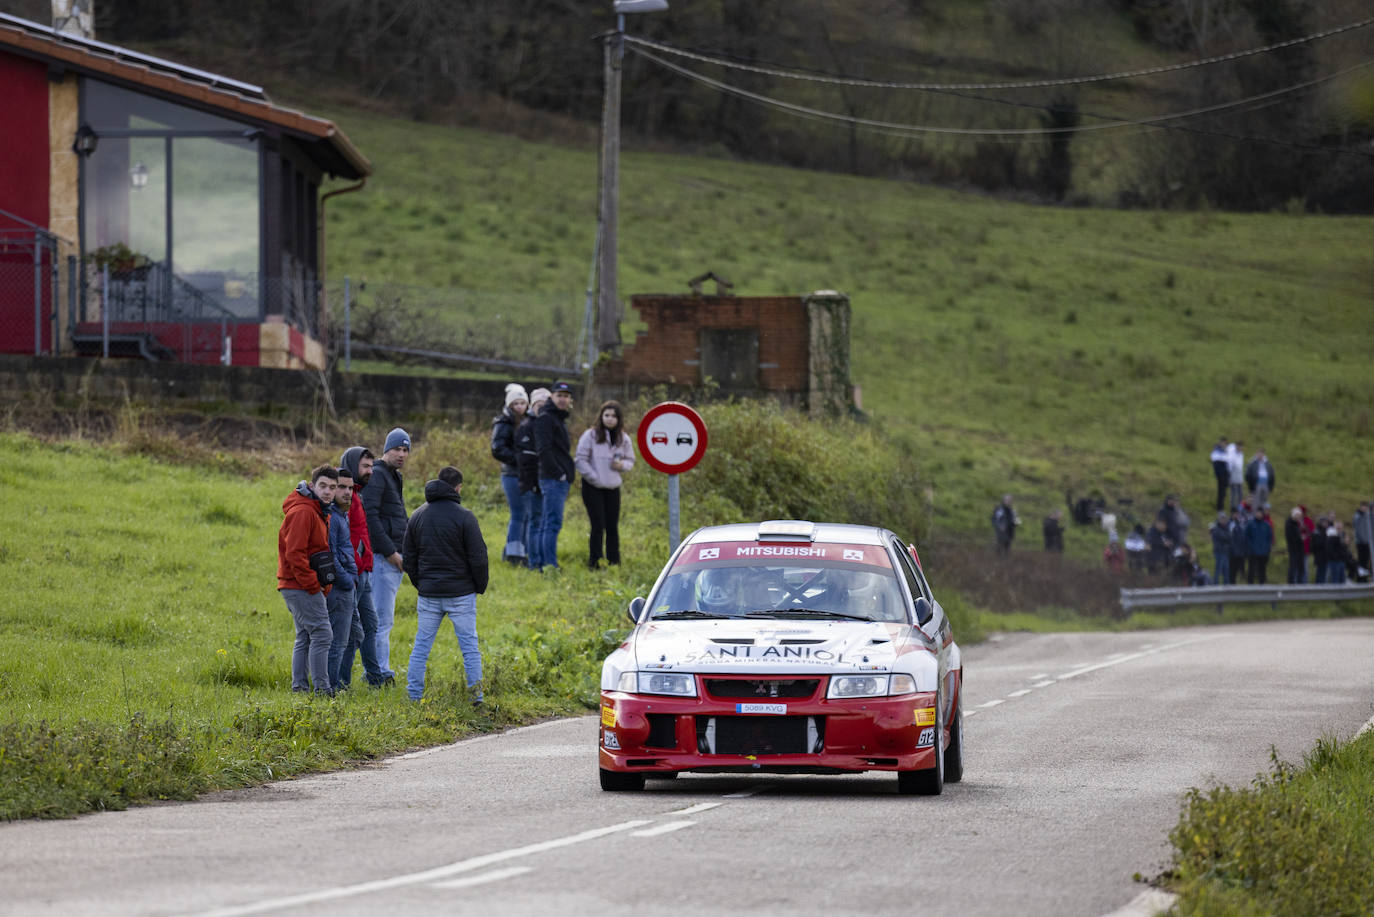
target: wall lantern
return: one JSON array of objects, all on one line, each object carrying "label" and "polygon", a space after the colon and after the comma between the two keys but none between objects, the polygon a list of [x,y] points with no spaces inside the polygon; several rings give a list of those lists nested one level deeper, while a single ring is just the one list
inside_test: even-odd
[{"label": "wall lantern", "polygon": [[133,191],[139,191],[143,189],[147,186],[149,179],[149,167],[141,161],[137,161],[130,170],[130,178]]},{"label": "wall lantern", "polygon": [[82,155],[89,156],[95,152],[98,142],[98,134],[87,124],[83,123],[77,130],[72,148],[74,152]]}]

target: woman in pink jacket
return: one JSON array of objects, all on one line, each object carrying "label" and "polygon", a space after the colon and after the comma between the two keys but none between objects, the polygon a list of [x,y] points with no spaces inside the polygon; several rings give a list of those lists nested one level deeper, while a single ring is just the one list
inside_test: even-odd
[{"label": "woman in pink jacket", "polygon": [[621,475],[634,466],[634,451],[631,439],[624,429],[623,409],[619,403],[613,400],[604,403],[601,407],[596,425],[586,430],[579,439],[575,453],[575,467],[582,478],[581,487],[582,498],[589,517],[590,529],[589,568],[596,569],[603,554],[609,564],[618,564],[620,560],[618,526],[620,511],[620,497]]}]

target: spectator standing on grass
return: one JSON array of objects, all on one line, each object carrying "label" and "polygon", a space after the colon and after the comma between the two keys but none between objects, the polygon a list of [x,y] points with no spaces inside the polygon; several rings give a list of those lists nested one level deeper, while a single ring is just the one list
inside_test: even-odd
[{"label": "spectator standing on grass", "polygon": [[1326,547],[1328,559],[1327,583],[1339,585],[1346,581],[1347,566],[1355,560],[1347,542],[1347,534],[1343,529],[1343,523],[1333,518],[1326,532]]},{"label": "spectator standing on grass", "polygon": [[337,484],[327,517],[329,547],[333,556],[337,579],[327,598],[327,606],[332,636],[328,661],[328,671],[332,689],[336,692],[343,688],[340,671],[345,651],[352,638],[357,606],[358,571],[350,531],[348,514],[353,494],[354,481],[351,470],[340,466],[338,470]]},{"label": "spectator standing on grass", "polygon": [[1062,516],[1062,510],[1055,509],[1043,520],[1042,525],[1044,548],[1046,552],[1058,553],[1062,554],[1064,550],[1064,544],[1063,537],[1065,529],[1061,522]]},{"label": "spectator standing on grass", "polygon": [[312,556],[329,551],[327,512],[337,485],[337,471],[327,464],[313,469],[308,481],[302,480],[283,502],[284,519],[279,530],[277,586],[292,616],[296,635],[292,658],[292,692],[305,692],[313,688],[316,693],[328,694],[332,691],[328,671],[328,657],[332,637],[327,602],[330,586],[321,582],[311,561]]},{"label": "spectator standing on grass", "polygon": [[1329,556],[1328,551],[1327,531],[1329,527],[1329,521],[1326,513],[1318,513],[1314,523],[1314,529],[1310,537],[1311,553],[1313,562],[1314,584],[1325,584],[1327,580]]},{"label": "spectator standing on grass", "polygon": [[504,410],[493,421],[490,448],[492,456],[500,463],[500,482],[509,509],[509,521],[501,559],[521,567],[528,564],[527,548],[524,539],[524,502],[521,493],[515,433],[525,416],[528,406],[528,397],[524,388],[516,382],[506,385]]},{"label": "spectator standing on grass", "polygon": [[1230,516],[1224,511],[1218,511],[1214,522],[1209,525],[1209,530],[1214,558],[1214,582],[1219,585],[1224,585],[1230,583],[1230,551],[1231,545]]},{"label": "spectator standing on grass", "polygon": [[1219,438],[1210,455],[1210,459],[1216,483],[1216,509],[1219,513],[1224,507],[1225,501],[1230,482],[1230,464],[1228,456],[1228,450],[1229,444],[1225,436]]},{"label": "spectator standing on grass", "polygon": [[997,553],[1002,554],[1008,554],[1017,528],[1021,522],[1013,507],[1013,498],[1011,494],[1005,494],[992,513],[991,520],[996,540]]},{"label": "spectator standing on grass", "polygon": [[1126,537],[1124,545],[1127,556],[1129,569],[1133,573],[1137,573],[1146,568],[1149,547],[1143,526],[1137,523]]},{"label": "spectator standing on grass", "polygon": [[1274,539],[1274,530],[1262,506],[1257,508],[1245,526],[1245,535],[1248,552],[1247,583],[1252,584],[1258,583],[1262,585],[1267,583],[1266,570]]},{"label": "spectator standing on grass", "polygon": [[1147,560],[1147,569],[1150,574],[1169,571],[1173,556],[1174,543],[1169,534],[1165,519],[1159,516],[1152,527],[1146,534],[1146,539],[1149,549]]},{"label": "spectator standing on grass", "polygon": [[1254,459],[1246,468],[1245,475],[1245,481],[1249,489],[1252,506],[1261,508],[1269,502],[1270,496],[1276,486],[1276,478],[1272,464],[1268,461],[1264,449],[1258,449]]},{"label": "spectator standing on grass", "polygon": [[1103,561],[1111,573],[1119,575],[1124,572],[1126,564],[1126,556],[1115,530],[1111,530],[1109,534],[1108,543],[1103,552]]},{"label": "spectator standing on grass", "polygon": [[525,417],[515,431],[515,444],[517,451],[517,467],[525,524],[523,539],[528,555],[527,566],[532,569],[539,569],[542,565],[543,498],[539,486],[539,463],[535,433],[536,418],[551,396],[548,389],[540,387],[530,393],[530,404]]},{"label": "spectator standing on grass", "polygon": [[402,544],[407,523],[407,517],[404,500],[402,471],[411,451],[411,439],[404,429],[398,427],[391,430],[386,437],[381,460],[374,465],[371,479],[363,492],[363,499],[373,550],[383,561],[375,566],[373,580],[373,598],[378,620],[375,648],[378,662],[386,678],[394,678],[389,652],[390,636],[394,623],[396,596],[401,584],[403,567]]},{"label": "spectator standing on grass", "polygon": [[1249,553],[1248,540],[1246,534],[1246,525],[1249,519],[1243,502],[1236,507],[1232,509],[1230,522],[1228,527],[1231,537],[1231,542],[1228,585],[1235,585],[1238,578],[1245,570]]},{"label": "spectator standing on grass", "polygon": [[1306,555],[1304,547],[1303,513],[1301,507],[1293,507],[1285,524],[1285,543],[1288,554],[1288,567],[1287,584],[1306,584]]},{"label": "spectator standing on grass", "polygon": [[366,513],[361,495],[371,478],[375,460],[373,453],[364,446],[353,446],[341,455],[340,467],[349,471],[353,478],[353,495],[348,507],[349,530],[358,574],[354,620],[349,641],[339,665],[340,685],[345,688],[350,684],[355,655],[361,655],[366,681],[372,686],[395,683],[384,672],[378,660],[376,649],[377,617],[371,589],[374,560]]},{"label": "spectator standing on grass", "polygon": [[1181,545],[1187,542],[1191,522],[1190,518],[1181,506],[1179,498],[1176,494],[1169,494],[1157,514],[1157,518],[1165,522],[1167,535],[1174,545]]},{"label": "spectator standing on grass", "polygon": [[482,659],[478,645],[475,598],[486,591],[489,574],[487,550],[475,515],[461,505],[462,472],[454,466],[446,466],[424,487],[425,502],[409,520],[403,539],[402,555],[405,569],[417,591],[417,633],[407,669],[407,695],[417,702],[423,695],[428,657],[442,622],[447,617],[452,624],[462,655],[469,696],[475,704],[482,704]]},{"label": "spectator standing on grass", "polygon": [[563,524],[565,503],[576,473],[567,421],[573,401],[571,385],[559,381],[552,384],[550,401],[544,405],[536,419],[534,430],[539,463],[539,485],[543,498],[542,527],[542,548],[539,569],[550,568],[557,570],[557,541]]},{"label": "spectator standing on grass", "polygon": [[1234,510],[1240,507],[1243,497],[1244,465],[1243,442],[1237,441],[1228,446],[1227,453],[1229,468],[1230,498],[1230,509]]},{"label": "spectator standing on grass", "polygon": [[1371,513],[1371,504],[1365,500],[1359,504],[1353,518],[1353,530],[1356,553],[1356,561],[1358,568],[1364,572],[1356,572],[1360,581],[1370,580],[1371,562],[1371,547],[1374,543],[1374,517]]},{"label": "spectator standing on grass", "polygon": [[581,476],[581,496],[589,518],[589,568],[596,569],[603,554],[608,564],[617,566],[620,562],[618,525],[619,521],[622,475],[634,466],[634,450],[629,436],[624,429],[623,409],[617,401],[609,400],[601,406],[597,423],[582,433],[577,445],[574,462],[576,470]]}]

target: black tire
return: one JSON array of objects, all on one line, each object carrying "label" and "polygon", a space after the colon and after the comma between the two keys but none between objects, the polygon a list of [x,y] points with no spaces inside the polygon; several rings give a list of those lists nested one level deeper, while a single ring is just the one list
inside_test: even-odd
[{"label": "black tire", "polygon": [[607,770],[599,767],[600,786],[603,791],[616,792],[644,790],[645,782],[645,777],[643,773],[625,773]]},{"label": "black tire", "polygon": [[962,781],[963,771],[962,723],[962,697],[960,696],[953,713],[953,721],[950,728],[950,738],[949,743],[944,752],[944,782],[949,783],[956,783]]},{"label": "black tire", "polygon": [[904,795],[918,795],[929,796],[940,795],[943,791],[945,764],[945,750],[943,746],[943,724],[937,720],[935,727],[935,740],[936,744],[935,767],[921,770],[898,771],[898,793]]}]

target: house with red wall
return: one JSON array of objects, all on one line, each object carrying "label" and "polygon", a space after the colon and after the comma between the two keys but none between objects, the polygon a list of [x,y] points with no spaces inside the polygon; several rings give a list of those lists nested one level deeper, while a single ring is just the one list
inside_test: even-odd
[{"label": "house with red wall", "polygon": [[[323,367],[329,318],[324,291],[323,205],[332,194],[361,189],[372,165],[334,123],[274,104],[259,86],[121,48],[9,15],[0,16],[0,259],[0,353],[122,355],[162,360],[281,367]],[[331,178],[353,183],[321,197],[321,185]]]}]

